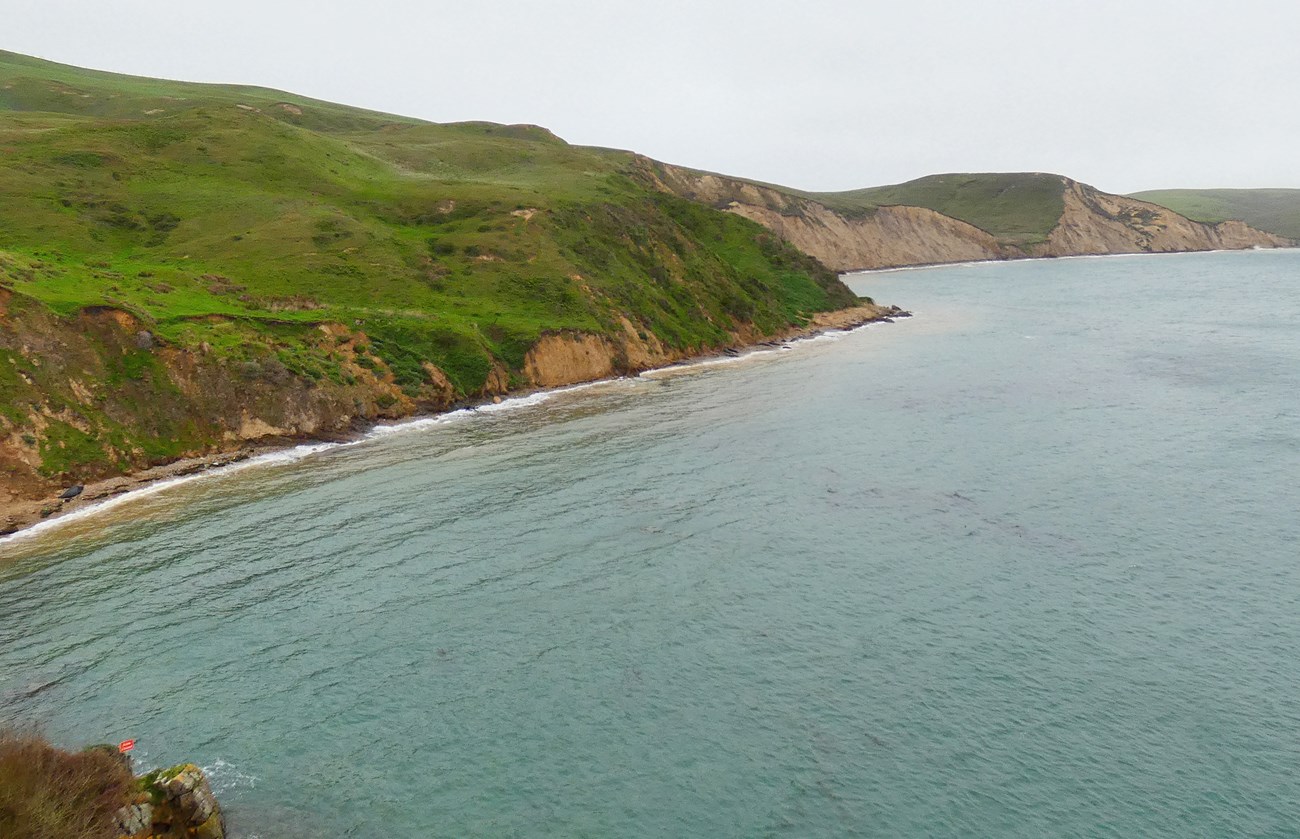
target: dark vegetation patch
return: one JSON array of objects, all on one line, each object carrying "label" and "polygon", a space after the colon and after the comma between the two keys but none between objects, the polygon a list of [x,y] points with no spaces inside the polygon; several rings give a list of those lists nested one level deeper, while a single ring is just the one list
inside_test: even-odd
[{"label": "dark vegetation patch", "polygon": [[75,753],[58,749],[34,732],[0,728],[0,836],[10,839],[112,839],[118,835],[113,815],[126,801],[134,786],[133,775],[115,752],[99,747]]}]

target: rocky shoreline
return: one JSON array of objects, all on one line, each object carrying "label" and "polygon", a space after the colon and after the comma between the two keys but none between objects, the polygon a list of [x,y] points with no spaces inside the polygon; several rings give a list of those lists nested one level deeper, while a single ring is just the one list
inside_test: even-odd
[{"label": "rocky shoreline", "polygon": [[[52,521],[111,499],[158,483],[227,467],[263,455],[314,442],[345,442],[357,439],[376,424],[368,423],[347,434],[279,436],[241,445],[228,451],[181,459],[135,472],[65,488],[59,495],[44,499],[8,505],[8,509],[0,511],[0,538],[14,535],[42,522]],[[711,357],[740,355],[744,350],[812,337],[829,331],[849,329],[880,322],[892,323],[895,319],[910,317],[911,313],[897,307],[868,304],[814,315],[807,325],[789,329],[775,335],[754,335],[731,345],[675,359],[674,364]],[[521,396],[557,387],[601,380],[597,377],[556,383],[548,387],[522,389],[506,392],[506,397]],[[490,400],[454,405],[450,411],[502,401],[499,395]],[[660,367],[648,364],[627,372],[637,374]],[[399,418],[406,420],[417,418],[417,413]]]},{"label": "rocky shoreline", "polygon": [[138,779],[139,791],[132,801],[117,812],[115,820],[119,835],[125,839],[179,839],[183,837],[197,839],[224,839],[226,832],[224,816],[203,770],[195,764],[181,764],[170,769],[151,772]]}]

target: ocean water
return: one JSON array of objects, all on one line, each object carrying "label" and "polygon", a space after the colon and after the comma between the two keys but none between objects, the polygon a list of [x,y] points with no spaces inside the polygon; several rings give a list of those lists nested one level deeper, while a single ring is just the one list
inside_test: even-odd
[{"label": "ocean water", "polygon": [[851,276],[856,290],[915,310],[918,317],[732,361],[613,382],[387,430],[354,445],[308,449],[158,491],[0,545],[0,720],[35,722],[65,745],[136,738],[140,768],[192,759],[211,769],[235,837],[385,837],[1300,836],[1300,252],[1288,251],[985,264]]}]

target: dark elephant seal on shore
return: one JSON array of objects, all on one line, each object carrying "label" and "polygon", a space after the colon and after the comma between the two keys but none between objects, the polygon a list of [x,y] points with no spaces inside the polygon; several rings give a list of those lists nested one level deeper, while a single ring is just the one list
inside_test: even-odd
[{"label": "dark elephant seal on shore", "polygon": [[64,490],[58,497],[63,500],[69,500],[78,496],[84,491],[84,485],[74,485]]}]

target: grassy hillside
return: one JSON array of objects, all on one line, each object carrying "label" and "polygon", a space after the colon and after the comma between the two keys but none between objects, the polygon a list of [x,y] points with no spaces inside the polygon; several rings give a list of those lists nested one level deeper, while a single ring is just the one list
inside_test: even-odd
[{"label": "grassy hillside", "polygon": [[1195,220],[1213,222],[1240,220],[1258,229],[1274,233],[1291,239],[1300,240],[1300,189],[1178,189],[1149,191],[1134,193],[1131,197],[1163,206]]},{"label": "grassy hillside", "polygon": [[[724,344],[739,327],[771,332],[856,300],[832,273],[746,220],[661,193],[638,180],[631,154],[569,146],[540,127],[479,124],[433,125],[254,88],[176,83],[87,71],[0,52],[0,291],[8,295],[0,344],[0,432],[39,453],[44,475],[76,475],[88,462],[119,469],[125,459],[165,459],[213,444],[212,433],[177,408],[172,424],[150,428],[136,404],[150,399],[181,406],[148,348],[83,348],[91,384],[157,382],[159,386],[122,403],[69,391],[68,375],[23,354],[17,333],[46,317],[88,335],[81,319],[104,308],[127,313],[165,348],[197,351],[231,370],[271,366],[300,382],[348,386],[357,365],[375,371],[417,402],[438,385],[425,364],[435,364],[462,398],[480,393],[497,367],[518,384],[525,353],[544,333],[568,330],[617,335],[626,317],[641,334],[683,351]],[[335,324],[363,334],[343,365],[339,347],[321,341],[322,327]]]},{"label": "grassy hillside", "polygon": [[260,109],[282,121],[321,131],[372,130],[396,123],[418,124],[422,121],[329,103],[261,87],[191,83],[138,77],[79,68],[0,50],[0,110],[44,112],[113,119],[133,119],[170,114],[200,106],[239,106]]},{"label": "grassy hillside", "polygon": [[904,205],[925,207],[969,223],[1013,245],[1022,246],[1044,242],[1061,217],[1064,208],[1063,197],[1065,181],[1061,176],[1041,173],[996,173],[992,174],[944,174],[925,177],[901,184],[830,193],[805,193],[810,197],[836,209],[851,213],[881,205]]}]

